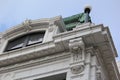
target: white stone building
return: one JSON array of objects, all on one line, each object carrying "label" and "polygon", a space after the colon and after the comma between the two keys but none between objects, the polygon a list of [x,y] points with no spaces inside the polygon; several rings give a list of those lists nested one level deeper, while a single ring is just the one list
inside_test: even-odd
[{"label": "white stone building", "polygon": [[57,17],[35,20],[27,20],[22,24],[16,26],[0,34],[0,80],[120,80],[120,76],[118,70],[115,59],[118,55],[117,54],[108,27],[104,27],[102,24],[96,25],[92,23],[85,23],[78,25],[72,30],[68,31],[65,29],[65,25],[61,16],[57,16]]},{"label": "white stone building", "polygon": [[120,74],[120,61],[118,61],[117,64],[119,72]]}]

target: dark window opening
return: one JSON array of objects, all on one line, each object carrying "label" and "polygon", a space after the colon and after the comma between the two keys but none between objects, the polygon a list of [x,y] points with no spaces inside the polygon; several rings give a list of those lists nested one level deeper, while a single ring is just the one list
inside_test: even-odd
[{"label": "dark window opening", "polygon": [[7,51],[17,49],[22,47],[25,39],[24,37],[20,37],[20,38],[15,39],[9,42],[7,46],[6,50],[9,50]]},{"label": "dark window opening", "polygon": [[59,74],[50,76],[37,79],[33,79],[36,80],[66,80],[66,73],[61,73],[63,74]]},{"label": "dark window opening", "polygon": [[44,40],[43,39],[44,34],[37,34],[35,33],[31,35],[27,38],[29,38],[28,41],[27,45],[32,45],[33,44],[40,43]]},{"label": "dark window opening", "polygon": [[8,41],[7,47],[6,47],[5,51],[9,51],[17,49],[28,46],[39,43],[42,43],[45,32],[36,32],[34,33],[26,34],[26,35],[16,38],[12,40]]}]

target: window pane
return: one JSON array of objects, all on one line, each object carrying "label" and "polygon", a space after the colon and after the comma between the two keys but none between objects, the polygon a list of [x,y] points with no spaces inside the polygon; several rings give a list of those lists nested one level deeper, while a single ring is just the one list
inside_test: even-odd
[{"label": "window pane", "polygon": [[46,32],[38,32],[36,33],[37,32],[33,33],[27,34],[21,37],[19,37],[8,42],[7,46],[5,50],[6,51],[14,50],[20,48],[28,46],[33,44],[40,43],[43,41],[44,33]]},{"label": "window pane", "polygon": [[25,37],[22,37],[15,39],[9,42],[6,49],[7,51],[15,49],[20,48],[22,47],[24,43]]},{"label": "window pane", "polygon": [[28,44],[26,45],[29,45],[37,43],[41,43],[43,41],[44,33],[33,33],[35,34],[31,34],[29,35]]}]

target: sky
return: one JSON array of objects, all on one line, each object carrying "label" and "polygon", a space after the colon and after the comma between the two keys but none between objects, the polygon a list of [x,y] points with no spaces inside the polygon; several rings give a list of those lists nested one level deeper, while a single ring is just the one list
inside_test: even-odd
[{"label": "sky", "polygon": [[[27,19],[35,20],[36,19],[45,18],[49,18],[61,15],[63,18],[69,16],[80,13],[84,11],[84,7],[87,5],[91,5],[92,9],[92,10],[90,14],[91,18],[93,23],[98,24],[103,24],[104,26],[108,26],[109,28],[114,42],[118,55],[119,56],[120,56],[120,22],[120,0],[0,0],[0,32],[3,32],[11,27],[15,26],[22,23],[23,22]],[[120,57],[119,57],[116,59],[119,60],[120,60]]]}]

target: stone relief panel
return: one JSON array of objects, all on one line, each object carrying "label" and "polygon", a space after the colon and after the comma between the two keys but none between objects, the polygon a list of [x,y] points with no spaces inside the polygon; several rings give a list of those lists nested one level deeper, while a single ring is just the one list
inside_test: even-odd
[{"label": "stone relief panel", "polygon": [[82,51],[79,47],[77,50],[72,50],[75,52],[73,53],[72,54],[73,62],[78,62],[76,61],[82,60]]},{"label": "stone relief panel", "polygon": [[84,71],[84,58],[85,46],[83,41],[82,38],[75,38],[77,39],[73,39],[69,41],[69,47],[71,54],[71,61],[70,68],[72,73],[74,74],[78,74]]},{"label": "stone relief panel", "polygon": [[84,58],[84,44],[82,40],[82,38],[78,38],[76,39],[70,40],[69,42],[69,46],[71,54],[72,60],[73,63],[79,61],[83,60]]},{"label": "stone relief panel", "polygon": [[73,74],[77,74],[82,72],[84,69],[84,65],[76,65],[71,67],[71,71]]}]

